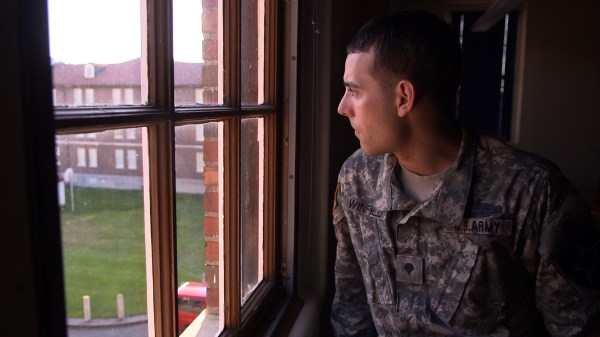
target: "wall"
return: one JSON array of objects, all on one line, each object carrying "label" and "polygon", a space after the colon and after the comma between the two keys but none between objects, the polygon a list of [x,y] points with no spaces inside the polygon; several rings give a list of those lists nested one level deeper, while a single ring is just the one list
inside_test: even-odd
[{"label": "wall", "polygon": [[520,121],[520,129],[517,134],[516,145],[530,151],[538,153],[557,163],[575,186],[581,189],[600,189],[600,45],[596,39],[600,34],[600,2],[585,0],[529,0],[526,5],[527,14],[524,57],[522,102]]}]

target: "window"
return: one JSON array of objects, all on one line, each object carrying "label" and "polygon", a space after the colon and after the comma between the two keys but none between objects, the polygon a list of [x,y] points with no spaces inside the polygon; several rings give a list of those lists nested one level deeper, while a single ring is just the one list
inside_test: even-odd
[{"label": "window", "polygon": [[126,138],[129,140],[135,140],[136,138],[136,130],[132,128],[128,129],[126,129]]},{"label": "window", "polygon": [[137,151],[132,149],[128,149],[127,152],[127,165],[128,169],[133,170],[137,169]]},{"label": "window", "polygon": [[199,124],[201,125],[196,125],[195,130],[195,136],[196,134],[195,140],[198,142],[203,142],[204,140],[204,130],[203,125]]},{"label": "window", "polygon": [[[62,7],[49,0],[50,41],[53,63],[54,89],[73,88],[73,105],[55,107],[56,138],[67,146],[71,135],[97,133],[93,152],[88,152],[89,164],[98,167],[92,172],[74,172],[73,187],[74,214],[69,207],[62,208],[63,218],[85,224],[75,229],[72,222],[62,224],[65,235],[64,248],[92,242],[76,238],[97,234],[85,232],[93,219],[126,219],[128,226],[115,226],[103,237],[111,254],[134,255],[135,275],[122,275],[128,265],[103,266],[91,271],[107,278],[121,278],[125,308],[132,308],[134,315],[148,315],[148,336],[172,336],[174,332],[213,337],[218,332],[250,335],[260,322],[281,288],[281,253],[276,242],[280,229],[275,204],[281,189],[276,178],[284,167],[277,162],[278,134],[282,121],[277,89],[285,86],[279,84],[277,47],[279,18],[276,0],[232,1],[173,0],[109,1],[98,0],[94,17],[87,16],[89,5]],[[90,18],[81,29],[97,46],[83,46],[81,41],[70,39],[72,31],[58,29],[60,24],[80,17]],[[91,78],[68,78],[69,66],[95,64],[95,76]],[[69,318],[80,318],[79,294],[70,288],[75,282],[66,284],[67,302],[78,303],[66,311]],[[199,284],[195,291],[205,291],[199,313],[198,303],[179,293],[185,284]],[[77,253],[64,260],[65,272],[72,276],[76,268],[92,268],[77,261]],[[60,54],[59,45],[73,41],[70,50],[82,55]],[[85,105],[81,83],[73,83],[84,80],[95,83],[94,89],[85,89]],[[131,252],[119,252],[122,239],[132,243]],[[108,311],[95,317],[112,317],[118,310]],[[66,159],[63,155],[59,170],[67,170]],[[101,295],[92,295],[91,303],[99,303]],[[114,38],[118,35],[127,38],[123,43]],[[117,232],[129,227],[132,233]]]},{"label": "window", "polygon": [[112,105],[120,105],[121,103],[121,94],[122,96],[121,89],[119,88],[113,88],[112,91]]},{"label": "window", "polygon": [[83,92],[81,88],[74,88],[73,91],[73,105],[78,106],[82,105],[83,103]]},{"label": "window", "polygon": [[87,166],[86,155],[86,149],[84,148],[79,147],[78,149],[77,147],[77,166],[80,167],[85,167]]},{"label": "window", "polygon": [[89,167],[93,168],[97,168],[98,166],[97,148],[90,148],[88,149],[89,161]]},{"label": "window", "polygon": [[94,89],[90,88],[86,88],[85,91],[85,95],[86,105],[94,105]]},{"label": "window", "polygon": [[195,90],[195,100],[196,104],[203,104],[203,95],[204,97],[203,89],[199,88],[198,88],[196,89]]},{"label": "window", "polygon": [[126,88],[125,91],[125,104],[129,105],[133,105],[134,103],[134,89],[130,88]]},{"label": "window", "polygon": [[115,168],[118,169],[124,169],[125,166],[124,161],[124,150],[122,149],[115,149]]},{"label": "window", "polygon": [[495,25],[485,32],[471,32],[471,27],[483,12],[455,12],[453,16],[453,25],[459,35],[463,50],[463,76],[457,104],[457,116],[460,122],[474,130],[504,140],[509,140],[511,120],[516,38],[518,13],[514,12],[508,14]]},{"label": "window", "polygon": [[203,152],[196,152],[196,172],[203,172],[204,170],[204,165]]},{"label": "window", "polygon": [[95,76],[95,66],[91,64],[86,64],[84,67],[84,77],[87,78],[94,78]]}]

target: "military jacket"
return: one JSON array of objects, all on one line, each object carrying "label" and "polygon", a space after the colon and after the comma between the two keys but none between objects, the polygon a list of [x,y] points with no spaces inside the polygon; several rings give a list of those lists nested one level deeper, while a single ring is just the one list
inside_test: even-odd
[{"label": "military jacket", "polygon": [[598,321],[598,238],[589,210],[555,165],[540,158],[492,139],[464,132],[458,158],[445,174],[441,185],[428,200],[417,204],[404,192],[397,176],[399,163],[392,154],[368,158],[360,149],[345,162],[340,172],[333,212],[333,219],[337,241],[335,272],[336,291],[332,306],[332,326],[337,336],[543,336],[549,333],[554,336],[578,336],[591,330]]}]

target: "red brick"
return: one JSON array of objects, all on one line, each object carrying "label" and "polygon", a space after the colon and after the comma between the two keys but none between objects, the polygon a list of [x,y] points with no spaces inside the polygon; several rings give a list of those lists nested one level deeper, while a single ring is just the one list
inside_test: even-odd
[{"label": "red brick", "polygon": [[207,243],[206,241],[205,253],[205,257],[206,261],[217,262],[219,261],[219,247],[218,242],[214,242],[208,241]]},{"label": "red brick", "polygon": [[206,39],[206,37],[203,41],[203,58],[205,61],[212,60],[218,60],[218,40],[216,39]]},{"label": "red brick", "polygon": [[218,1],[220,0],[203,0],[202,5],[205,12],[207,11],[214,10],[216,11],[218,7]]},{"label": "red brick", "polygon": [[216,34],[218,33],[218,14],[215,12],[203,12],[202,17],[202,32],[205,34],[209,33]]},{"label": "red brick", "polygon": [[206,88],[203,92],[203,102],[207,104],[217,104],[218,102],[218,91],[216,90],[206,90]]},{"label": "red brick", "polygon": [[218,162],[218,140],[216,139],[205,139],[203,145],[203,157],[205,162]]},{"label": "red brick", "polygon": [[218,308],[219,306],[219,288],[208,288],[206,294],[207,307],[211,308]]},{"label": "red brick", "polygon": [[219,185],[218,173],[216,169],[217,168],[210,168],[206,167],[204,171],[204,185],[207,187],[214,187]]},{"label": "red brick", "polygon": [[218,214],[219,210],[219,196],[218,192],[214,192],[207,191],[204,195],[204,208],[205,212],[209,212],[216,213]]},{"label": "red brick", "polygon": [[219,235],[219,222],[217,217],[205,216],[204,219],[204,235],[207,237],[218,237]]}]

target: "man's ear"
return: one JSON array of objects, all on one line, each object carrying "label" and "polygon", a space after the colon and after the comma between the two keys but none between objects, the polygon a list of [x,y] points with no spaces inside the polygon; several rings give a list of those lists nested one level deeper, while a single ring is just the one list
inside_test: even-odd
[{"label": "man's ear", "polygon": [[401,80],[396,84],[397,108],[399,117],[405,117],[412,109],[414,104],[415,98],[415,89],[413,83],[407,80]]}]

